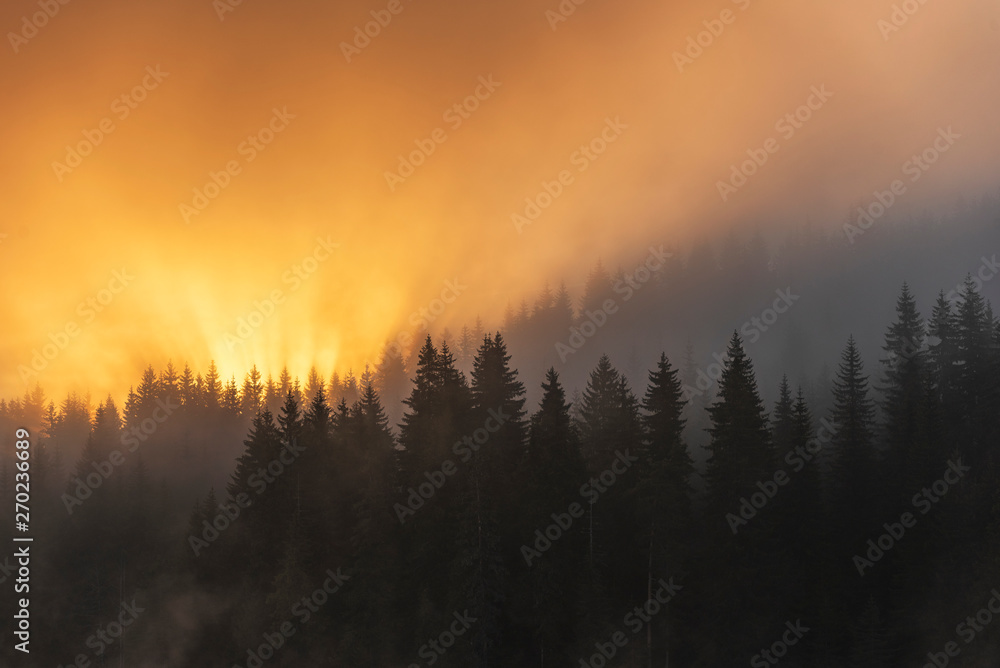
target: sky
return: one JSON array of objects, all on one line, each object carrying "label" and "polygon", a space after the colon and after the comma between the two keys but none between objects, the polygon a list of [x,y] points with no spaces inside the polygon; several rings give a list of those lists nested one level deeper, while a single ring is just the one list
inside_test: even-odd
[{"label": "sky", "polygon": [[0,126],[0,250],[1,396],[12,396],[39,382],[55,395],[71,389],[121,393],[145,365],[188,362],[198,371],[214,359],[225,377],[242,375],[252,363],[276,375],[283,364],[302,377],[313,363],[325,374],[375,361],[384,345],[420,323],[457,328],[477,316],[497,325],[507,305],[564,278],[575,291],[597,258],[612,266],[644,258],[650,244],[681,248],[750,227],[772,234],[804,223],[839,229],[898,183],[893,212],[918,211],[995,191],[1000,131],[996,118],[1000,71],[1000,3],[996,0],[853,0],[819,3],[748,0],[705,2],[405,0],[339,3],[187,0],[131,3],[9,0],[0,7],[0,85],[6,94]]}]

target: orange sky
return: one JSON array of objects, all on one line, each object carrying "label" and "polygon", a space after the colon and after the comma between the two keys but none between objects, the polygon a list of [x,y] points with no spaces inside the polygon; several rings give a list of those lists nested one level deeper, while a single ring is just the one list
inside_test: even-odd
[{"label": "orange sky", "polygon": [[[962,137],[907,193],[901,209],[995,189],[1000,127],[996,121],[1000,68],[1000,3],[995,0],[927,0],[896,32],[885,29],[895,4],[887,0],[812,3],[748,0],[708,2],[586,1],[553,29],[545,11],[559,11],[557,1],[490,3],[424,0],[325,3],[244,1],[219,17],[222,0],[126,3],[41,0],[54,15],[33,33],[23,19],[43,10],[37,1],[11,0],[0,6],[0,81],[5,98],[0,165],[0,276],[3,280],[0,396],[24,392],[21,366],[68,327],[67,345],[30,376],[57,394],[71,387],[120,393],[145,363],[185,360],[202,369],[214,357],[224,374],[242,374],[252,360],[275,373],[284,362],[301,375],[314,360],[325,373],[375,359],[382,344],[407,328],[411,313],[440,296],[450,280],[466,286],[433,325],[458,324],[478,314],[495,323],[507,304],[562,276],[574,281],[601,255],[610,264],[638,259],[650,243],[684,244],[750,220],[765,228],[808,221],[838,226],[850,209],[891,184],[910,155],[932,145],[939,129],[950,127]],[[740,190],[722,202],[717,183],[771,137],[780,147]],[[536,220],[518,230],[511,217],[566,171],[568,186]],[[834,95],[787,139],[775,124],[823,85]],[[236,344],[228,335],[277,289],[283,299],[271,317]],[[347,63],[342,46],[374,12],[392,19]],[[674,56],[706,26],[722,31],[681,73]],[[228,184],[197,215],[180,207],[229,166]],[[421,140],[435,149],[404,183],[386,181]],[[609,118],[618,127],[604,153],[591,159],[576,151],[604,133]],[[87,142],[85,132],[101,142],[68,170],[67,146]],[[447,111],[479,90],[467,119]],[[102,292],[122,269],[132,277],[119,293]]]}]

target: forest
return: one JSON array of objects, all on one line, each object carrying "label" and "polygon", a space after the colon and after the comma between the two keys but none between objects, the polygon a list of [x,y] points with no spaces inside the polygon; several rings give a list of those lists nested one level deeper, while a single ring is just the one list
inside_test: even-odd
[{"label": "forest", "polygon": [[0,668],[1000,668],[1000,99],[1000,0],[864,2],[469,0],[172,0],[165,2],[6,0],[0,9],[10,50],[0,65],[0,147],[0,507]]},{"label": "forest", "polygon": [[[40,387],[0,405],[3,438],[22,426],[32,431],[35,552],[32,580],[37,665],[83,666],[731,666],[941,666],[961,655],[965,665],[997,660],[991,608],[1000,603],[1000,506],[996,447],[1000,422],[1000,323],[970,275],[956,295],[941,291],[926,316],[906,283],[900,288],[878,359],[864,359],[853,336],[846,339],[820,407],[784,375],[766,403],[745,340],[734,330],[714,367],[660,355],[648,361],[643,383],[631,383],[606,354],[591,368],[581,392],[570,393],[556,368],[524,374],[514,367],[505,333],[466,329],[457,341],[428,336],[409,360],[392,354],[360,377],[311,373],[304,384],[284,372],[275,380],[252,369],[241,382],[222,380],[213,364],[203,376],[186,367],[147,368],[120,408],[110,395],[91,410],[86,396],[48,402]],[[564,316],[582,322],[564,291],[542,297],[532,318]],[[12,458],[3,457],[0,496],[12,500]]]}]

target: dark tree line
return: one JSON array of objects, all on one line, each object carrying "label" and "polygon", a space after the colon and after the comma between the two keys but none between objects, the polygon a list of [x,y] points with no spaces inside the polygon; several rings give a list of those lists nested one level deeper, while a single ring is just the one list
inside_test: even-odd
[{"label": "dark tree line", "polygon": [[[847,340],[822,414],[785,378],[770,411],[762,399],[754,367],[738,332],[729,341],[714,395],[693,408],[682,380],[691,364],[658,357],[639,390],[603,355],[573,405],[555,368],[540,377],[540,401],[532,407],[501,333],[482,335],[464,373],[448,342],[426,339],[417,352],[395,431],[384,399],[407,376],[402,358],[393,357],[360,378],[336,376],[329,384],[313,372],[303,388],[285,372],[276,382],[251,371],[242,383],[184,369],[147,370],[120,409],[109,396],[91,415],[84,398],[47,405],[40,390],[0,405],[4,439],[22,424],[36,432],[33,475],[38,559],[34,593],[39,663],[68,664],[82,652],[96,665],[156,665],[241,665],[287,621],[297,627],[265,665],[388,666],[436,664],[462,666],[580,666],[620,631],[627,640],[608,666],[743,666],[782,637],[787,622],[809,629],[781,662],[790,666],[917,666],[955,637],[954,625],[981,608],[1000,578],[1000,508],[997,446],[1000,427],[1000,324],[970,279],[955,302],[942,293],[925,319],[905,284],[879,360],[863,360],[853,337]],[[98,654],[86,640],[134,597],[146,611],[122,639]],[[306,616],[301,601],[341,568],[347,583]],[[707,458],[701,471],[693,463],[689,420],[697,411],[707,428]],[[868,546],[909,511],[917,521],[875,559]],[[66,502],[116,450],[124,460],[77,504]],[[958,462],[968,471],[933,502],[914,500]],[[962,647],[966,660],[997,661],[996,635]],[[676,596],[654,614],[636,612],[666,582],[678,585]],[[220,460],[232,472],[225,486],[208,488]],[[5,456],[0,498],[11,498],[11,461]],[[470,621],[452,646],[446,639],[457,614]],[[76,442],[85,442],[75,464],[65,460]]]}]

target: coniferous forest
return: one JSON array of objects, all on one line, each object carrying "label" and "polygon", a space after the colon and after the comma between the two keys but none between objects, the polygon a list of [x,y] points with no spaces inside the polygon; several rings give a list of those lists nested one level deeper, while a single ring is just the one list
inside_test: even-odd
[{"label": "coniferous forest", "polygon": [[0,139],[0,668],[1000,668],[1000,0],[767,1],[763,0],[277,0],[2,0]]},{"label": "coniferous forest", "polygon": [[[33,434],[33,601],[36,666],[657,666],[995,666],[1000,650],[992,620],[1000,609],[1000,440],[1000,324],[971,274],[956,293],[916,294],[903,283],[893,312],[886,312],[879,356],[864,356],[854,336],[845,337],[825,383],[803,385],[787,373],[764,385],[744,336],[733,330],[722,355],[653,356],[633,381],[599,350],[579,389],[568,386],[555,365],[517,368],[511,339],[539,340],[547,350],[585,317],[564,291],[545,290],[536,305],[492,332],[467,327],[459,337],[427,335],[405,360],[397,351],[361,374],[262,377],[255,367],[242,381],[183,366],[148,367],[124,399],[48,398],[40,386],[0,405],[3,439],[22,426]],[[0,493],[6,505],[15,497],[13,447],[5,443]],[[587,293],[602,289],[599,267]],[[15,577],[9,560],[2,576]]]},{"label": "coniferous forest", "polygon": [[278,0],[2,0],[0,139],[0,668],[1000,668],[1000,0],[767,1],[763,0]]}]

